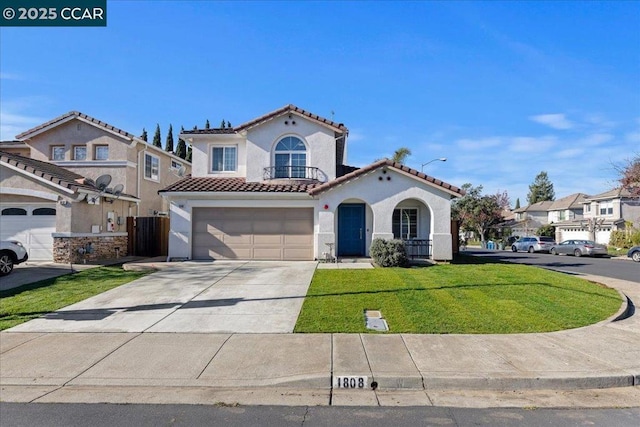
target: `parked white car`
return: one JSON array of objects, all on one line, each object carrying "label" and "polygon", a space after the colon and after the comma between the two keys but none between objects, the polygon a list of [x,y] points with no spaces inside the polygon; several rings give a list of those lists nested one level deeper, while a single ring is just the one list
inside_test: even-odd
[{"label": "parked white car", "polygon": [[0,276],[8,275],[13,269],[14,265],[22,263],[28,260],[28,254],[21,242],[13,240],[9,241],[4,241],[0,241]]},{"label": "parked white car", "polygon": [[554,239],[550,237],[539,236],[533,236],[529,237],[522,237],[512,244],[511,248],[513,252],[526,251],[530,253],[537,252],[549,252],[550,248],[555,245]]}]

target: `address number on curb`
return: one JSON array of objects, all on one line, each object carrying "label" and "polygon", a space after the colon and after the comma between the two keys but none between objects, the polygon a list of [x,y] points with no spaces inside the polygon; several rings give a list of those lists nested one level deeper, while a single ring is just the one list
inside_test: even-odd
[{"label": "address number on curb", "polygon": [[333,379],[333,384],[334,388],[355,389],[363,389],[368,387],[368,376],[335,376]]}]

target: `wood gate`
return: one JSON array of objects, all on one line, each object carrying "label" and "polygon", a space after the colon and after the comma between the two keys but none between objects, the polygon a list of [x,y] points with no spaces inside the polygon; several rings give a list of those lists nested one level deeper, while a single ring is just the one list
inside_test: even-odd
[{"label": "wood gate", "polygon": [[162,256],[167,256],[168,252],[168,239],[170,222],[168,217],[127,217],[128,247],[128,255],[149,257]]}]

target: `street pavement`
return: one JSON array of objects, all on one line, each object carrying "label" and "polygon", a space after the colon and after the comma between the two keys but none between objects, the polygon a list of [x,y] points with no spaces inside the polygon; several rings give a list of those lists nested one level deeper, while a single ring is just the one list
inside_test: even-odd
[{"label": "street pavement", "polygon": [[[77,325],[86,321],[98,326],[103,320],[90,316],[90,310],[78,317],[38,319],[0,333],[0,400],[10,402],[162,403],[227,404],[419,406],[512,406],[615,407],[640,406],[640,316],[634,313],[634,304],[623,304],[618,320],[611,319],[588,327],[552,333],[499,335],[338,334],[244,333],[197,333],[199,327],[214,324],[197,316],[190,321],[173,322],[170,333],[153,332],[168,316],[148,322],[134,332],[93,332],[63,331],[61,324]],[[238,280],[227,283],[243,286],[256,279],[262,287],[267,279],[258,279],[261,269],[267,278],[282,275],[279,283],[287,284],[304,275],[299,271],[277,273],[260,264],[252,274],[233,275],[234,269],[225,263],[220,264],[220,278],[208,269],[183,263],[183,267],[166,263],[163,270],[145,277],[157,285],[156,291],[148,293],[148,287],[136,297],[139,311],[189,310],[173,306],[184,286],[205,275],[210,286],[191,290],[181,303],[182,307],[193,301],[209,301],[193,308],[215,309],[214,285],[225,277]],[[616,288],[632,301],[640,301],[640,283],[595,276],[582,277]],[[344,376],[367,377],[362,389],[337,388],[336,378]],[[100,300],[115,306],[94,314],[106,318],[118,315],[126,304],[119,298]],[[176,290],[167,301],[157,299],[162,288]],[[313,268],[302,267],[306,280],[310,282]],[[56,325],[56,333],[44,325],[49,321]],[[242,266],[255,264],[239,262],[235,268]]]}]

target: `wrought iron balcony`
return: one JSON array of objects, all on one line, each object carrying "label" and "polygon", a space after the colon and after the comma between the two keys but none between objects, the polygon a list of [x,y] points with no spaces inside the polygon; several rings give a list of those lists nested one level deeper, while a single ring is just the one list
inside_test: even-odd
[{"label": "wrought iron balcony", "polygon": [[298,166],[273,166],[264,168],[264,172],[263,176],[264,180],[292,180],[315,181],[320,181],[320,173],[318,167]]}]

